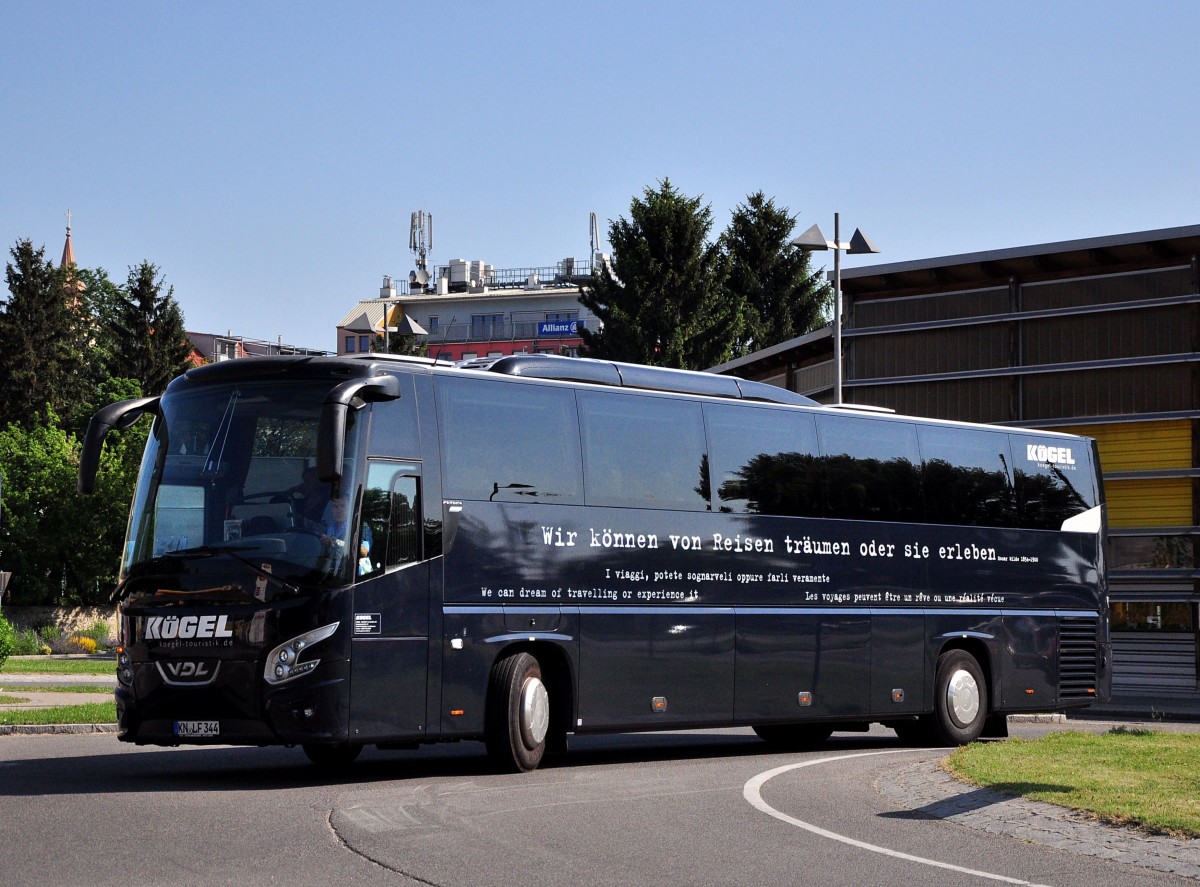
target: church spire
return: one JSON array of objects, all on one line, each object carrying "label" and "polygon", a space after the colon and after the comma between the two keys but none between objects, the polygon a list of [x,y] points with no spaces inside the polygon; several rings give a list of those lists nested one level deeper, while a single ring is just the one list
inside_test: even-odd
[{"label": "church spire", "polygon": [[67,223],[66,232],[66,239],[60,264],[61,268],[70,268],[76,264],[71,239],[71,225],[70,227],[71,213],[69,209],[66,212]]}]

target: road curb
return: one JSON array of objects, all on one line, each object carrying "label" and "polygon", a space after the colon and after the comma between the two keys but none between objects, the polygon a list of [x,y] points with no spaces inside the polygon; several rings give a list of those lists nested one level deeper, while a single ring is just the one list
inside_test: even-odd
[{"label": "road curb", "polygon": [[111,724],[69,724],[47,725],[0,725],[0,736],[15,735],[29,735],[104,734],[117,733],[118,724]]}]

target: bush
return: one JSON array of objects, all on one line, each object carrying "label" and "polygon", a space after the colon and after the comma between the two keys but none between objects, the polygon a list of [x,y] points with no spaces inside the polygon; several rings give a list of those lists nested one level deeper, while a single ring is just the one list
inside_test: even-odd
[{"label": "bush", "polygon": [[108,648],[113,646],[113,641],[109,624],[106,622],[98,620],[89,627],[79,632],[79,635],[89,638],[94,641],[97,648]]},{"label": "bush", "polygon": [[97,649],[97,643],[93,638],[86,635],[74,635],[69,639],[69,643],[73,644],[80,652],[91,654],[95,653]]},{"label": "bush", "polygon": [[16,632],[13,649],[10,655],[19,656],[38,655],[49,649],[34,629],[25,629]]},{"label": "bush", "polygon": [[11,624],[2,616],[0,616],[0,667],[2,667],[8,657],[12,652],[15,645],[15,632]]}]

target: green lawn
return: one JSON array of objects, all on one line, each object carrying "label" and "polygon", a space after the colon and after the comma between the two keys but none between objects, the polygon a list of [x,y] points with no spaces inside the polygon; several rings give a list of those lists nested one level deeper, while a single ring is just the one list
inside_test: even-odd
[{"label": "green lawn", "polygon": [[111,724],[117,721],[115,702],[109,701],[48,708],[37,708],[0,711],[0,726],[29,725],[77,724]]},{"label": "green lawn", "polygon": [[1200,734],[1117,729],[1105,734],[1074,732],[1053,733],[1036,740],[1011,739],[1004,742],[978,743],[956,750],[947,762],[950,771],[974,784],[1092,813],[1101,820],[1184,837],[1200,837]]},{"label": "green lawn", "polygon": [[74,686],[70,685],[36,685],[22,684],[18,680],[11,682],[5,681],[0,675],[0,689],[10,693],[89,693],[109,695],[113,695],[113,688],[109,686],[91,685]]},{"label": "green lawn", "polygon": [[7,676],[17,674],[94,674],[115,676],[116,668],[115,658],[85,658],[51,659],[35,657],[9,657],[0,668],[0,676]]}]

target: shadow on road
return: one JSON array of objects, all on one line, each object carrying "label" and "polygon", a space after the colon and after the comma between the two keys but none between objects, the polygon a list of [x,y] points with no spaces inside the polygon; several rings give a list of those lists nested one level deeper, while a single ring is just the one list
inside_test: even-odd
[{"label": "shadow on road", "polygon": [[[231,747],[121,748],[110,737],[88,737],[103,746],[103,754],[55,755],[58,737],[45,737],[47,756],[0,763],[0,797],[107,794],[129,792],[205,792],[291,789],[327,785],[351,785],[443,777],[497,776],[480,743],[464,742],[426,746],[414,751],[385,752],[367,748],[357,762],[339,771],[321,770],[309,762],[300,749]],[[799,753],[779,753],[747,731],[683,732],[572,737],[568,753],[544,760],[541,770],[565,770],[588,766],[755,756],[794,759]],[[854,735],[833,737],[812,754],[899,746],[889,732],[882,736]],[[511,779],[529,778],[513,773]]]}]

